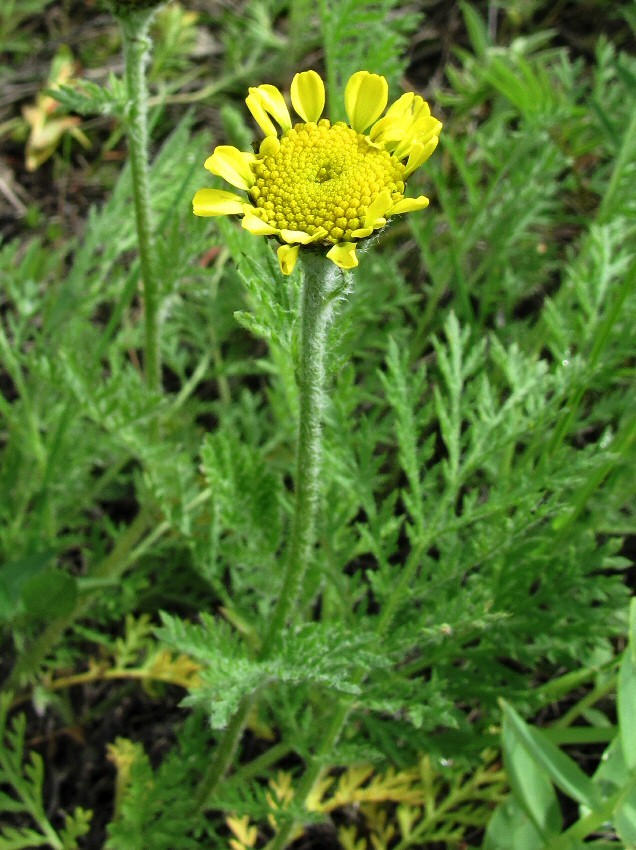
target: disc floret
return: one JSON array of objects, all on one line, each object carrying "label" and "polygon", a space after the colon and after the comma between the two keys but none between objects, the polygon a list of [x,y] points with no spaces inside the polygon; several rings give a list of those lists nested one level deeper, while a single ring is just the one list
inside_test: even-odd
[{"label": "disc floret", "polygon": [[[274,236],[282,243],[277,251],[281,268],[286,275],[292,271],[301,245],[325,246],[327,256],[343,270],[357,266],[356,245],[384,225],[390,216],[425,208],[429,199],[404,197],[406,178],[429,157],[437,143],[442,124],[431,116],[427,103],[410,92],[394,103],[380,120],[387,101],[388,87],[384,78],[361,70],[350,78],[345,91],[345,102],[351,125],[320,118],[324,107],[324,86],[317,72],[309,71],[295,75],[291,88],[292,105],[304,121],[293,125],[283,96],[275,86],[263,85],[251,89],[245,103],[266,135],[257,154],[242,152],[230,146],[218,146],[205,163],[207,169],[247,193],[247,199],[225,190],[202,189],[194,197],[194,213],[201,216],[242,215],[242,225],[255,235]],[[280,137],[272,118],[282,127]]]}]

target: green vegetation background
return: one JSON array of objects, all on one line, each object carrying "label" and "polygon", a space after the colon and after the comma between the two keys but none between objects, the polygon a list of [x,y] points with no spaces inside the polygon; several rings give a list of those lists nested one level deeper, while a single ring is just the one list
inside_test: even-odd
[{"label": "green vegetation background", "polygon": [[[539,837],[519,838],[514,849],[580,845],[547,843],[515,778],[511,737],[530,728],[509,712],[507,777],[500,771],[500,697],[543,726],[586,728],[591,749],[573,753],[587,774],[594,772],[602,747],[616,736],[616,672],[626,640],[634,553],[636,71],[633,3],[546,3],[528,0],[488,6],[364,0],[169,4],[156,19],[150,79],[156,257],[161,279],[163,393],[149,393],[142,378],[142,305],[124,137],[125,107],[117,27],[95,3],[9,0],[0,10],[1,154],[0,343],[0,617],[6,734],[0,760],[0,849],[45,846],[144,850],[263,845],[271,834],[270,817],[312,753],[337,700],[356,696],[346,731],[325,767],[346,768],[350,783],[328,789],[313,815],[320,823],[332,812],[331,832],[309,826],[297,847],[482,847],[506,847],[482,830],[511,783],[520,806],[508,823],[528,821]],[[429,210],[396,221],[362,262],[331,338],[323,501],[317,549],[297,617],[277,658],[263,666],[253,656],[276,595],[289,517],[294,444],[297,276],[282,278],[270,247],[229,222],[197,219],[190,212],[194,190],[213,183],[201,165],[214,144],[226,141],[247,150],[256,134],[241,103],[248,85],[270,82],[286,88],[294,72],[311,66],[326,75],[332,116],[340,118],[343,81],[360,67],[387,75],[393,96],[405,89],[423,92],[445,124],[440,148],[412,184],[432,199]],[[263,693],[238,757],[238,767],[207,817],[192,818],[189,804],[215,740],[243,694],[260,687]],[[605,818],[606,840],[636,841],[623,815]],[[390,599],[396,626],[381,642],[375,636],[378,617]],[[242,839],[225,819],[247,815],[259,830]],[[574,805],[545,827],[554,836],[580,816]],[[535,788],[551,788],[556,779],[542,762]],[[50,110],[46,82],[67,82]],[[361,764],[373,766],[356,787],[352,772]],[[360,668],[368,672],[361,690],[353,682]]]}]

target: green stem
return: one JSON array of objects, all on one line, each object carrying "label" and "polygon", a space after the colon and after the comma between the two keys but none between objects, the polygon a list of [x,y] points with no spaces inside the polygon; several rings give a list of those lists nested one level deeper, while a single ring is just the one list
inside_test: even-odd
[{"label": "green stem", "polygon": [[[306,801],[321,773],[327,757],[338,740],[354,700],[350,698],[340,702],[331,721],[321,737],[321,742],[314,753],[313,757],[294,792],[295,799]],[[297,824],[296,819],[291,818],[281,823],[279,830],[272,840],[267,846],[265,850],[283,850],[290,840]],[[358,680],[363,678],[359,675]]]},{"label": "green stem", "polygon": [[[294,795],[296,799],[305,801],[310,794],[324,767],[327,757],[337,743],[356,698],[350,697],[341,700],[331,721],[321,736],[321,741],[303,775]],[[411,554],[399,580],[394,587],[378,619],[376,633],[379,638],[385,637],[390,628],[397,608],[418,567],[424,546],[420,544]],[[283,850],[289,842],[297,824],[295,820],[291,818],[282,823],[277,834],[267,846],[266,850]],[[353,678],[354,685],[360,685],[364,678],[364,671],[359,669]]]},{"label": "green stem", "polygon": [[[336,267],[322,255],[307,252],[303,258],[303,283],[300,311],[299,411],[296,454],[295,501],[287,560],[282,586],[259,657],[263,659],[269,658],[277,645],[299,596],[304,575],[311,558],[315,540],[315,522],[320,486],[321,443],[327,331],[332,314],[340,275]],[[200,783],[196,801],[197,811],[203,810],[219,785],[231,764],[256,695],[252,693],[245,696],[220,740],[216,753]]]},{"label": "green stem", "polygon": [[299,414],[296,459],[295,500],[290,542],[286,567],[282,585],[262,651],[263,657],[268,657],[274,649],[296,602],[307,566],[311,560],[315,537],[315,519],[320,487],[320,471],[322,448],[322,415],[325,375],[325,357],[327,332],[334,304],[333,294],[340,274],[331,261],[319,254],[308,253],[304,261],[304,276],[300,314],[301,346],[299,368]]},{"label": "green stem", "polygon": [[268,749],[261,755],[253,759],[248,763],[238,768],[233,776],[233,782],[237,785],[247,780],[263,774],[266,774],[275,763],[294,752],[294,748],[287,741],[281,741]]},{"label": "green stem", "polygon": [[253,691],[243,697],[234,715],[225,730],[218,744],[214,755],[201,779],[195,799],[195,811],[199,814],[205,810],[212,795],[216,790],[223,779],[232,761],[245,727],[251,709],[256,697],[257,691]]},{"label": "green stem", "polygon": [[144,366],[147,386],[152,390],[159,391],[161,384],[160,332],[159,323],[159,288],[155,265],[150,197],[150,183],[148,157],[148,109],[145,71],[150,45],[148,30],[154,11],[150,9],[130,14],[120,21],[123,37],[123,46],[128,102],[128,114],[127,131],[132,179],[132,190],[136,223],[139,258],[143,282],[145,330],[145,357]]},{"label": "green stem", "polygon": [[618,674],[615,674],[589,692],[554,723],[551,728],[556,729],[561,729],[569,727],[592,706],[615,689],[618,679]]}]

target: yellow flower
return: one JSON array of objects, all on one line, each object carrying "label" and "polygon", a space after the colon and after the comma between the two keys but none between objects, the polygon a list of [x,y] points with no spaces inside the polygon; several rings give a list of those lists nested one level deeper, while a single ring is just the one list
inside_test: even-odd
[{"label": "yellow flower", "polygon": [[218,146],[204,164],[207,169],[247,195],[210,188],[197,191],[193,201],[194,214],[201,216],[240,215],[243,227],[256,236],[275,236],[281,244],[277,252],[282,273],[292,273],[301,245],[326,250],[326,256],[342,269],[357,267],[356,245],[386,224],[389,217],[426,208],[429,202],[427,197],[408,198],[404,195],[406,179],[434,152],[442,126],[421,97],[412,93],[403,94],[382,116],[388,102],[388,86],[385,77],[360,70],[349,79],[345,91],[345,105],[350,125],[321,118],[325,103],[324,82],[314,70],[295,74],[290,90],[292,106],[304,122],[293,124],[285,99],[277,87],[265,84],[250,89],[245,103],[265,135],[256,154],[225,145]]}]

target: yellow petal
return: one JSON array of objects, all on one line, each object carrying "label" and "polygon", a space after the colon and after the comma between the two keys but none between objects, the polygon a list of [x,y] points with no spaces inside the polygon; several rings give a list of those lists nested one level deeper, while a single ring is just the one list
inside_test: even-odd
[{"label": "yellow petal", "polygon": [[232,146],[223,145],[216,148],[213,153],[204,163],[204,167],[212,173],[222,178],[232,185],[236,187],[247,191],[256,181],[251,169],[251,164],[255,159],[254,154],[244,153]]},{"label": "yellow petal", "polygon": [[403,95],[389,107],[384,117],[376,121],[369,132],[369,135],[372,140],[378,142],[387,142],[390,138],[401,139],[408,130],[409,123],[411,119],[411,109],[415,96],[411,91]]},{"label": "yellow petal", "polygon": [[267,84],[263,84],[255,89],[262,102],[263,106],[272,116],[277,121],[284,131],[290,130],[292,124],[290,114],[284,98],[279,89],[275,86]]},{"label": "yellow petal", "polygon": [[377,195],[369,206],[365,215],[364,222],[365,228],[372,227],[378,219],[384,216],[392,204],[391,193],[386,189]]},{"label": "yellow petal", "polygon": [[413,131],[416,137],[420,142],[424,143],[428,141],[434,136],[439,136],[443,126],[441,122],[432,116],[425,116],[414,123]]},{"label": "yellow petal", "polygon": [[407,112],[411,113],[414,101],[416,96],[413,92],[407,92],[398,98],[387,110],[386,116],[389,117],[401,116]]},{"label": "yellow petal", "polygon": [[437,146],[439,139],[436,135],[425,144],[418,142],[414,143],[405,166],[404,177],[405,179],[429,158]]},{"label": "yellow petal", "polygon": [[278,249],[277,254],[281,270],[283,274],[288,275],[292,273],[296,263],[300,246],[298,245],[281,245]]},{"label": "yellow petal", "polygon": [[439,135],[442,125],[438,120],[430,115],[430,108],[428,104],[421,96],[407,93],[390,106],[385,116],[375,123],[369,132],[370,138],[375,142],[381,144],[398,159],[402,159],[408,156],[415,141],[426,142],[434,135]]},{"label": "yellow petal", "polygon": [[277,228],[273,227],[254,214],[248,211],[246,211],[241,223],[243,228],[247,230],[254,235],[261,236],[273,235],[279,232]]},{"label": "yellow petal", "polygon": [[313,70],[295,74],[291,86],[291,101],[296,112],[307,122],[317,122],[321,117],[325,103],[325,91],[324,84],[320,76]]},{"label": "yellow petal", "polygon": [[262,141],[259,148],[259,154],[261,157],[268,156],[274,156],[280,151],[280,142],[276,135],[267,135]]},{"label": "yellow petal", "polygon": [[377,120],[384,110],[388,100],[388,85],[386,79],[382,76],[364,71],[359,71],[350,77],[345,90],[345,107],[351,125],[356,132],[363,133],[370,124]]},{"label": "yellow petal", "polygon": [[418,121],[425,117],[431,116],[429,104],[420,96],[416,96],[414,99],[412,110],[414,120]]},{"label": "yellow petal", "polygon": [[264,109],[260,100],[254,94],[249,94],[245,101],[248,108],[257,123],[263,131],[266,137],[271,136],[277,136],[277,131],[275,126]]},{"label": "yellow petal", "polygon": [[335,244],[329,251],[326,256],[336,264],[340,268],[346,270],[356,267],[359,263],[356,254],[356,247],[355,243],[343,243]]},{"label": "yellow petal", "polygon": [[244,199],[234,193],[218,189],[210,189],[208,188],[197,191],[193,200],[193,210],[195,215],[202,216],[216,216],[238,214],[243,213]]},{"label": "yellow petal", "polygon": [[288,243],[293,243],[308,244],[316,239],[305,231],[285,229],[280,229],[280,235],[283,240]]},{"label": "yellow petal", "polygon": [[410,154],[415,142],[422,144],[428,142],[434,135],[439,137],[443,124],[438,120],[431,116],[423,116],[411,125],[408,132],[402,133],[400,140],[392,152],[397,159],[402,159]]},{"label": "yellow petal", "polygon": [[376,143],[384,144],[388,142],[400,140],[404,134],[403,129],[404,123],[399,117],[386,115],[377,121],[376,121],[369,132],[369,136],[372,141]]},{"label": "yellow petal", "polygon": [[328,235],[328,231],[323,227],[319,226],[313,235],[309,240],[307,244],[312,243],[319,241]]},{"label": "yellow petal", "polygon": [[354,230],[351,234],[353,238],[360,239],[365,238],[373,233],[373,226],[368,226],[370,227],[361,228]]},{"label": "yellow petal", "polygon": [[424,196],[420,196],[417,198],[403,198],[392,206],[388,211],[389,216],[397,215],[412,212],[426,208],[429,204],[429,199]]},{"label": "yellow petal", "polygon": [[272,116],[285,132],[291,128],[291,118],[283,96],[276,86],[264,84],[250,89],[246,103],[255,119],[266,135],[277,135],[276,129],[268,116]]}]

